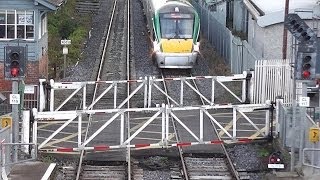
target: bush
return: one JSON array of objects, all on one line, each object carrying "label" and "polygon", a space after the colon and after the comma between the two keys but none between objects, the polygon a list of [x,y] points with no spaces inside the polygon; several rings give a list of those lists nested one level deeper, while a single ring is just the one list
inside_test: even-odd
[{"label": "bush", "polygon": [[49,13],[48,18],[48,30],[49,36],[48,43],[49,49],[48,53],[49,59],[49,77],[55,79],[60,72],[63,71],[63,60],[62,47],[60,43],[60,39],[70,39],[72,44],[68,46],[67,64],[73,64],[77,62],[81,57],[81,50],[86,39],[90,29],[90,25],[91,15],[80,15],[75,12],[76,6],[76,0],[68,0],[65,4],[60,7],[56,12]]}]

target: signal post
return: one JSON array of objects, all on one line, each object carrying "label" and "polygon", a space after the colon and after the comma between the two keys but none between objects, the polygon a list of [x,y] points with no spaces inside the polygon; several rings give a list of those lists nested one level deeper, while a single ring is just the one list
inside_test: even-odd
[{"label": "signal post", "polygon": [[[24,79],[25,75],[27,56],[27,47],[19,46],[6,46],[5,48],[4,75],[6,80],[8,80],[12,81],[12,94],[10,94],[10,103],[12,106],[12,142],[14,143],[18,143],[19,141],[19,121],[20,117],[19,113],[20,95],[18,91],[19,87],[19,81],[21,81]],[[18,148],[17,146],[13,146],[13,161],[16,162],[18,161]]]},{"label": "signal post", "polygon": [[[317,36],[315,32],[300,18],[298,14],[292,13],[285,16],[284,25],[297,41],[297,49],[294,64],[293,75],[294,73],[293,96],[293,103],[292,107],[293,119],[293,130],[296,132],[300,131],[299,138],[300,143],[299,147],[299,166],[303,165],[302,164],[302,160],[303,142],[304,133],[301,124],[300,126],[301,121],[297,121],[297,109],[299,104],[300,114],[300,118],[305,118],[306,109],[309,105],[309,97],[307,97],[307,84],[311,82],[315,82],[317,77],[319,62],[316,61],[317,55]],[[296,146],[295,141],[296,137],[292,137],[291,146],[291,165],[290,170],[294,171],[294,154]],[[301,90],[301,95],[299,98],[299,103],[297,106],[297,100],[296,83],[300,81],[302,85]]]}]

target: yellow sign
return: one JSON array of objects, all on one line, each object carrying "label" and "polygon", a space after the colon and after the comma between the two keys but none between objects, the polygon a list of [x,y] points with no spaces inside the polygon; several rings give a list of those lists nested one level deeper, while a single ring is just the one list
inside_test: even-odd
[{"label": "yellow sign", "polygon": [[309,131],[309,141],[313,142],[316,143],[314,142],[319,142],[319,138],[320,130],[319,128],[310,128]]},{"label": "yellow sign", "polygon": [[8,126],[11,126],[12,124],[12,117],[3,117],[2,116],[1,121],[2,128],[4,128]]}]

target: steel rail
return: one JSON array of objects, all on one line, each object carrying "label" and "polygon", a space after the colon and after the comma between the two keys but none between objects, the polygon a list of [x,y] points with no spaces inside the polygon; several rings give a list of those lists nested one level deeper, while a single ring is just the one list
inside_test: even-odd
[{"label": "steel rail", "polygon": [[[186,165],[184,160],[182,148],[179,145],[178,147],[179,155],[182,165],[182,170],[184,177],[185,180],[189,180],[189,177],[188,177]],[[179,139],[177,130],[174,122],[172,117],[170,116],[171,121],[173,125],[174,130],[177,143],[178,141],[179,143]],[[166,85],[166,81],[162,81],[163,83],[164,89],[166,93],[167,94],[168,94],[167,86]],[[164,72],[163,74],[164,70],[162,68],[161,73],[162,80],[163,79],[165,79]],[[166,96],[167,101],[168,105],[169,107],[170,105],[170,99]]]},{"label": "steel rail", "polygon": [[[111,31],[111,29],[113,22],[115,11],[117,4],[117,0],[115,0],[114,3],[112,13],[111,15],[107,33],[106,38],[106,39],[104,42],[104,46],[102,51],[102,55],[100,59],[100,62],[98,72],[96,77],[96,81],[99,81],[100,79],[102,69],[106,53],[107,46],[108,44]],[[76,176],[76,180],[79,180],[80,176],[82,163],[84,154],[85,151],[83,149],[80,154],[79,163]],[[91,125],[92,119],[92,115],[90,115],[88,121],[85,135],[84,140],[86,140],[88,135],[89,129]],[[95,84],[94,93],[93,95],[92,102],[95,100],[97,92],[98,87],[99,83]]]},{"label": "steel rail", "polygon": [[[220,144],[222,149],[223,149],[224,154],[225,154],[229,165],[232,171],[232,173],[237,180],[240,180],[240,177],[238,172],[235,168],[229,155],[224,144],[222,144],[224,143]],[[212,121],[210,121],[213,127],[215,132],[217,135],[218,140],[221,141],[221,137],[220,137],[217,129],[215,125]],[[196,89],[200,92],[199,88],[198,87],[195,79],[192,79],[192,81]],[[199,97],[203,105],[205,105],[205,103],[202,97],[200,95]],[[192,73],[190,73],[190,77],[192,77]]]}]

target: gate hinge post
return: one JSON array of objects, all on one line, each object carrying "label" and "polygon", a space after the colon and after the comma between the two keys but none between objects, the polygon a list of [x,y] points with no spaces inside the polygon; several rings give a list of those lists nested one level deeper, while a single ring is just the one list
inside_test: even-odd
[{"label": "gate hinge post", "polygon": [[250,89],[250,85],[252,77],[252,75],[251,71],[246,71],[245,86],[245,99],[244,103],[246,104],[250,104],[250,93],[248,92],[252,91]]}]

